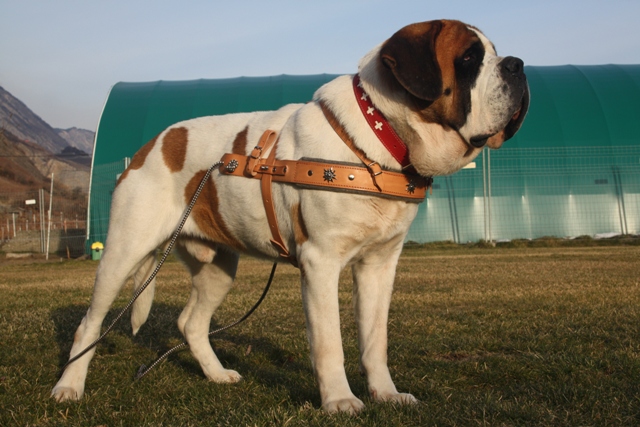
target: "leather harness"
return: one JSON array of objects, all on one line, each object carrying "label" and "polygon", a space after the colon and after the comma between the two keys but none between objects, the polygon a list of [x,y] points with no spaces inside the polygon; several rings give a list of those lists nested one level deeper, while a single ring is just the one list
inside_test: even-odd
[{"label": "leather harness", "polygon": [[[275,158],[278,137],[276,131],[266,130],[249,156],[231,153],[224,154],[221,160],[220,173],[224,175],[241,176],[261,180],[261,189],[263,202],[272,236],[271,242],[282,257],[298,268],[297,259],[291,255],[280,233],[272,197],[272,181],[292,184],[305,188],[370,195],[416,203],[422,202],[433,181],[431,177],[426,178],[416,174],[410,164],[402,169],[406,172],[396,172],[383,169],[378,163],[367,158],[363,151],[356,147],[352,139],[338,121],[334,115],[321,101],[320,103],[323,113],[335,131],[360,160],[362,164],[335,162],[305,158],[297,160],[281,160]],[[269,151],[268,157],[263,156]]]}]

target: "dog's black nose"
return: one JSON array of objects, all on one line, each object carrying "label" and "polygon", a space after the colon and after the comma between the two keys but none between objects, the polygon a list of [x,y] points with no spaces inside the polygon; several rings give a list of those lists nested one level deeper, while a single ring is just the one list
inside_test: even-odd
[{"label": "dog's black nose", "polygon": [[524,69],[524,62],[519,58],[510,56],[504,58],[500,64],[503,70],[514,76],[522,74]]}]

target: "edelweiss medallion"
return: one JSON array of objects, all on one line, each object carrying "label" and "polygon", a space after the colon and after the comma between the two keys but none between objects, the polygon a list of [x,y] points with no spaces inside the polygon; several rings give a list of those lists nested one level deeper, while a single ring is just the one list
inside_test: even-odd
[{"label": "edelweiss medallion", "polygon": [[328,182],[333,182],[334,179],[336,179],[336,176],[334,168],[330,167],[332,168],[326,169],[324,169],[323,179]]},{"label": "edelweiss medallion", "polygon": [[227,165],[225,168],[231,173],[233,173],[238,166],[238,161],[234,159],[232,159]]},{"label": "edelweiss medallion", "polygon": [[406,190],[408,193],[413,194],[415,191],[416,187],[416,183],[412,180],[405,186],[407,187]]}]

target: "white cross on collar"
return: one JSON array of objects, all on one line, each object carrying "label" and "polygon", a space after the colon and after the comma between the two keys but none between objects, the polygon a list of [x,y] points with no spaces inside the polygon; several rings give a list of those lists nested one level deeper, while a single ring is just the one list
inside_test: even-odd
[{"label": "white cross on collar", "polygon": [[374,111],[376,110],[372,107],[368,107],[367,114],[370,115],[374,115]]},{"label": "white cross on collar", "polygon": [[378,130],[382,130],[383,124],[384,123],[376,121],[375,124],[375,129]]}]

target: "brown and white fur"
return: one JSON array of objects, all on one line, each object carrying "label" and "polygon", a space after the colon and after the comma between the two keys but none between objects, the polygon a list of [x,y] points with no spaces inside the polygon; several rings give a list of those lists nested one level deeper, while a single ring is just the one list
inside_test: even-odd
[{"label": "brown and white fur", "polygon": [[[207,168],[228,152],[248,154],[266,129],[278,131],[277,159],[311,158],[356,163],[360,161],[330,127],[317,101],[324,102],[359,148],[385,168],[400,170],[400,165],[377,139],[358,107],[352,90],[352,76],[341,76],[318,89],[312,103],[285,106],[276,111],[202,117],[174,124],[142,148],[120,179],[114,192],[108,237],[97,273],[91,304],[76,333],[71,352],[72,357],[98,337],[105,315],[126,280],[131,276],[139,287],[155,265],[154,251],[169,239]],[[272,192],[281,234],[300,267],[303,299],[312,362],[324,410],[356,412],[365,406],[352,392],[345,374],[338,301],[338,276],[347,265],[352,269],[361,366],[373,400],[415,403],[413,395],[397,392],[387,366],[387,320],[396,267],[408,229],[417,212],[418,204],[370,196],[299,188],[293,185],[274,183]],[[407,145],[412,164],[422,176],[452,174],[473,160],[486,145],[497,149],[518,130],[527,111],[529,95],[522,60],[498,57],[492,43],[477,29],[457,21],[440,20],[409,25],[367,54],[358,65],[365,91]],[[192,276],[192,294],[177,323],[207,378],[218,383],[236,383],[242,376],[222,366],[212,349],[207,335],[211,317],[232,286],[240,252],[273,259],[277,258],[262,202],[259,180],[220,175],[216,170],[208,182],[184,228],[177,249]],[[92,351],[67,367],[51,394],[59,401],[81,399]],[[145,290],[131,314],[134,334],[147,319],[153,296],[153,288]]]}]

